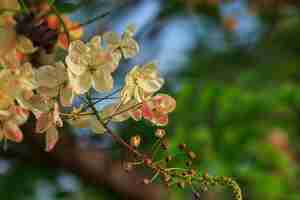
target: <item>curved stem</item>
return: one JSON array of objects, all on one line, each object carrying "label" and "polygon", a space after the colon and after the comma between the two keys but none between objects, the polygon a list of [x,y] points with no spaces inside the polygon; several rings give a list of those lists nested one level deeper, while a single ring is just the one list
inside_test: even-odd
[{"label": "curved stem", "polygon": [[113,132],[112,131],[103,121],[100,116],[95,106],[94,106],[92,101],[90,95],[88,95],[86,96],[89,107],[91,108],[94,113],[95,116],[98,121],[106,130],[109,135],[111,135],[114,140],[126,148],[131,152],[136,155],[136,156],[141,158],[146,157],[136,149],[134,148],[119,136]]}]

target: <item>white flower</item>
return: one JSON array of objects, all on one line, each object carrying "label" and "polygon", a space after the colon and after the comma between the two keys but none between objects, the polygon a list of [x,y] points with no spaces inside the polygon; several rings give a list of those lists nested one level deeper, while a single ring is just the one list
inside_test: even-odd
[{"label": "white flower", "polygon": [[0,99],[0,109],[6,107],[9,102],[15,99],[18,99],[21,94],[25,91],[31,91],[31,90],[36,88],[36,82],[34,76],[34,72],[30,63],[26,63],[22,65],[21,65],[17,68],[13,70],[9,69],[4,69],[0,71],[0,96],[2,96]]},{"label": "white flower", "polygon": [[36,79],[38,87],[38,92],[43,96],[50,98],[59,96],[60,97],[60,101],[63,106],[70,106],[72,103],[74,96],[72,89],[68,82],[68,74],[64,64],[62,63],[58,63],[54,66],[48,65],[40,67],[40,68],[36,70]]},{"label": "white flower", "polygon": [[107,44],[108,48],[112,50],[112,51],[116,51],[120,50],[122,53],[125,59],[131,58],[135,56],[136,56],[139,51],[139,46],[138,44],[133,38],[134,33],[136,32],[134,26],[130,25],[126,28],[126,29],[124,33],[122,34],[121,38],[114,32],[108,32],[103,35],[104,40]]},{"label": "white flower", "polygon": [[81,94],[86,92],[93,86],[97,91],[102,92],[107,92],[112,90],[113,86],[113,79],[111,74],[116,68],[116,61],[117,57],[110,52],[106,50],[101,48],[101,39],[99,36],[95,36],[89,43],[85,44],[81,41],[75,41],[70,44],[68,57],[66,57],[66,62],[68,66],[68,73],[71,85],[73,89],[76,93]]},{"label": "white flower", "polygon": [[53,149],[58,141],[59,135],[58,137],[58,132],[57,127],[61,127],[63,126],[63,122],[61,118],[60,117],[59,107],[57,103],[54,106],[54,107],[53,111],[49,112],[41,113],[37,117],[36,128],[36,132],[39,133],[45,133],[46,135],[46,146],[45,150],[49,152],[50,151]]},{"label": "white flower", "polygon": [[20,107],[15,105],[11,105],[7,110],[0,110],[0,141],[3,139],[7,139],[12,141],[15,142],[21,142],[23,138],[23,134],[19,126],[25,123],[27,120],[29,114],[28,111]]},{"label": "white flower", "polygon": [[139,101],[137,102],[141,102],[146,99],[159,90],[162,86],[164,82],[164,81],[159,74],[156,66],[154,63],[150,63],[139,67],[141,66],[135,66],[127,75],[125,81],[125,85],[121,92],[121,95],[122,103],[126,104],[128,102],[132,99]]}]

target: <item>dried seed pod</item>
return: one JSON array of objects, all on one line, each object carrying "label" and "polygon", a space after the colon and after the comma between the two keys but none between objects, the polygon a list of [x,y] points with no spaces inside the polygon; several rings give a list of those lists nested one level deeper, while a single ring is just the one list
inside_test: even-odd
[{"label": "dried seed pod", "polygon": [[132,137],[131,136],[130,143],[132,146],[137,148],[140,144],[141,142],[141,137],[138,135]]},{"label": "dried seed pod", "polygon": [[165,174],[163,178],[163,179],[165,182],[169,182],[171,180],[171,176],[170,176],[166,174]]},{"label": "dried seed pod", "polygon": [[194,152],[190,151],[188,151],[187,154],[189,158],[189,159],[194,160],[198,157],[197,156]]},{"label": "dried seed pod", "polygon": [[169,144],[168,140],[164,139],[161,144],[161,147],[165,150],[167,150],[169,148]]},{"label": "dried seed pod", "polygon": [[172,161],[173,157],[170,155],[168,156],[167,156],[165,160],[167,161],[165,162],[169,162]]},{"label": "dried seed pod", "polygon": [[166,136],[166,131],[163,129],[157,129],[155,133],[155,135],[156,137],[161,139],[164,138],[165,134]]},{"label": "dried seed pod", "polygon": [[125,162],[123,165],[124,168],[126,172],[128,172],[132,171],[133,167],[132,163],[128,162]]},{"label": "dried seed pod", "polygon": [[188,167],[191,166],[193,164],[191,160],[187,160],[185,163],[187,167],[188,165]]},{"label": "dried seed pod", "polygon": [[195,176],[196,174],[196,170],[192,169],[190,169],[188,173],[189,173],[190,176]]},{"label": "dried seed pod", "polygon": [[144,180],[143,178],[143,183],[146,185],[150,184],[151,182],[149,179],[145,178]]},{"label": "dried seed pod", "polygon": [[144,164],[148,166],[152,164],[152,160],[149,158],[145,158],[144,160]]},{"label": "dried seed pod", "polygon": [[177,183],[177,186],[182,189],[186,188],[185,187],[185,182],[181,181]]},{"label": "dried seed pod", "polygon": [[199,192],[193,192],[193,194],[195,198],[195,199],[199,199],[200,200],[201,195],[200,194]]},{"label": "dried seed pod", "polygon": [[180,150],[185,150],[187,146],[186,144],[179,144],[178,147]]}]

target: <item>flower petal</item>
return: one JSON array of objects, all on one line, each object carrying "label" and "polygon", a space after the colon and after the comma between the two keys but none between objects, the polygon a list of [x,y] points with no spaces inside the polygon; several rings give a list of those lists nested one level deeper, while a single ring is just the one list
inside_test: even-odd
[{"label": "flower petal", "polygon": [[119,47],[121,41],[117,34],[118,33],[112,32],[108,32],[104,34],[103,37],[103,38],[107,45],[109,49],[113,50]]},{"label": "flower petal", "polygon": [[33,53],[38,49],[34,47],[32,42],[31,41],[31,40],[24,36],[20,35],[21,36],[18,36],[17,40],[18,40],[17,42],[17,46],[16,47],[18,51],[25,54],[29,54]]},{"label": "flower petal", "polygon": [[109,70],[104,69],[100,69],[95,72],[94,71],[92,82],[93,87],[99,92],[108,92],[112,90],[113,89],[114,81],[109,71]]},{"label": "flower petal", "polygon": [[58,133],[58,131],[55,126],[52,126],[47,130],[46,135],[46,146],[45,151],[49,152],[53,150],[53,149],[57,143],[59,138]]},{"label": "flower petal", "polygon": [[5,136],[7,139],[17,143],[21,142],[23,139],[23,134],[20,128],[14,123],[10,121],[8,121],[4,124],[3,129],[4,133],[5,131]]},{"label": "flower petal", "polygon": [[61,106],[67,107],[71,106],[74,98],[74,94],[71,86],[69,85],[66,85],[62,86],[62,87],[60,91],[60,103],[63,105]]},{"label": "flower petal", "polygon": [[79,76],[77,76],[70,71],[69,71],[68,75],[69,73],[70,82],[71,86],[76,93],[78,94],[82,94],[88,91],[91,87],[92,86],[91,73],[87,71]]},{"label": "flower petal", "polygon": [[138,44],[134,39],[130,38],[124,38],[122,41],[121,47],[123,55],[125,59],[132,58],[137,55],[137,54],[139,51],[139,46]]},{"label": "flower petal", "polygon": [[88,43],[87,45],[93,49],[96,50],[100,50],[101,48],[101,42],[102,40],[100,36],[94,36]]},{"label": "flower petal", "polygon": [[39,87],[45,87],[52,88],[57,86],[61,81],[57,79],[59,75],[56,70],[56,67],[48,65],[44,66],[43,66],[37,69],[35,75],[36,75],[36,79]]},{"label": "flower petal", "polygon": [[168,115],[166,114],[156,112],[153,119],[151,120],[155,125],[160,126],[165,126],[167,125],[169,120],[168,119]]},{"label": "flower petal", "polygon": [[66,62],[68,66],[68,67],[74,74],[79,75],[80,75],[86,71],[89,63],[85,56],[88,51],[88,47],[81,41],[78,40],[71,43],[69,49],[69,54],[66,58]]},{"label": "flower petal", "polygon": [[39,117],[37,118],[35,131],[38,133],[42,133],[49,129],[51,127],[52,123],[52,122],[49,116],[49,113],[41,113]]},{"label": "flower petal", "polygon": [[161,112],[166,114],[174,111],[176,107],[176,100],[170,96],[165,94],[157,94],[157,95],[153,97],[153,102],[155,103],[155,107],[157,111]]},{"label": "flower petal", "polygon": [[27,121],[29,114],[29,112],[25,109],[19,106],[18,106],[12,105],[14,106],[11,106],[9,110],[10,110],[11,113],[13,113],[13,117],[14,116],[12,120],[18,125],[22,125],[23,124]]}]

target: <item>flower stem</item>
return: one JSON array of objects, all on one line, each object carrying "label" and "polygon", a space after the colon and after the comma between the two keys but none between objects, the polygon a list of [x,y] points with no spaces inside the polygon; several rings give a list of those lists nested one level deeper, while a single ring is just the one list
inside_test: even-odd
[{"label": "flower stem", "polygon": [[139,158],[145,157],[144,155],[134,148],[119,136],[112,131],[102,120],[95,106],[95,104],[94,106],[91,98],[90,95],[87,94],[86,97],[88,104],[92,111],[93,111],[96,118],[101,125],[106,129],[108,134],[111,135],[114,140],[126,148],[131,152],[135,154],[137,157],[141,157]]}]

